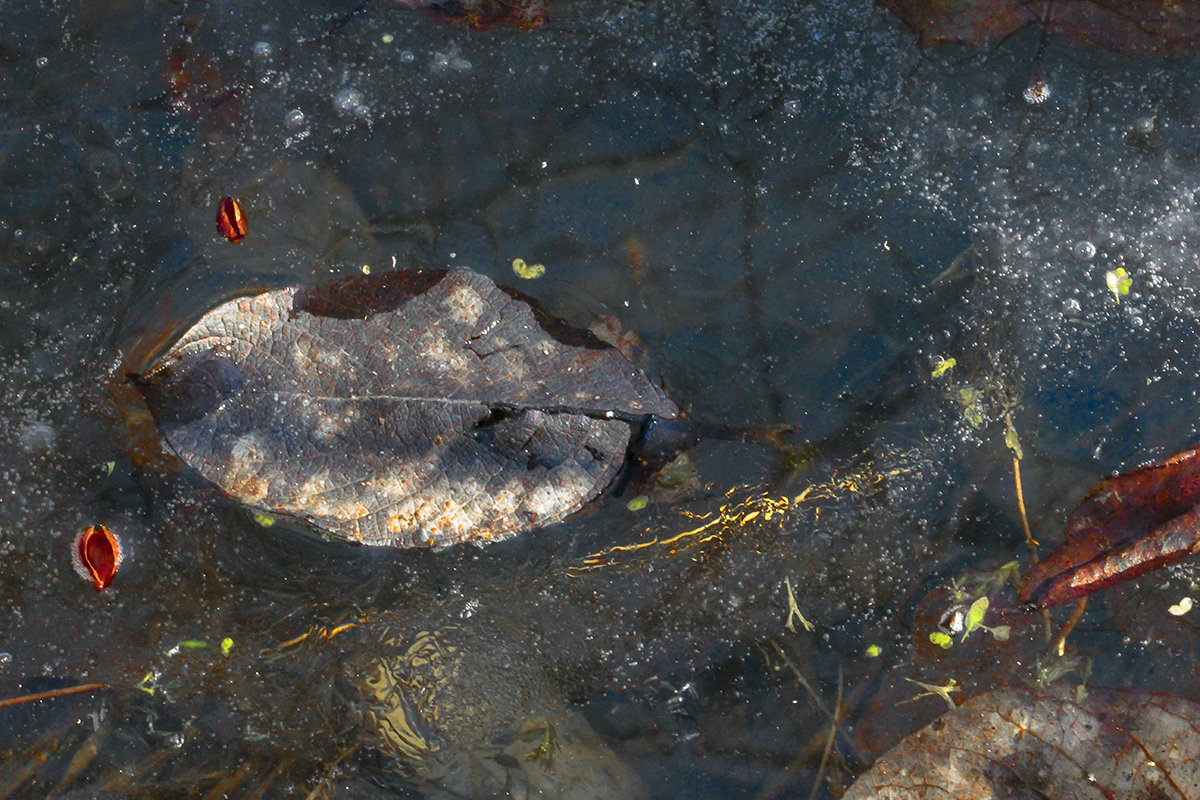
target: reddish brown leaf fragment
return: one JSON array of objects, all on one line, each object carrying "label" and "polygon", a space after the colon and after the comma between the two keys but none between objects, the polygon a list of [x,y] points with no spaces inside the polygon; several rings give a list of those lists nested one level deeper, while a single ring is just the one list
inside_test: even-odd
[{"label": "reddish brown leaf fragment", "polygon": [[1175,0],[1072,0],[1068,2],[1032,3],[1026,0],[879,0],[887,9],[917,35],[921,45],[945,43],[974,44],[997,41],[1030,24],[1045,21],[1052,34],[1063,36],[1073,42],[1131,56],[1175,56],[1193,54],[1200,50],[1200,4]]},{"label": "reddish brown leaf fragment", "polygon": [[484,31],[498,22],[525,29],[534,29],[544,27],[547,18],[546,7],[551,0],[398,0],[401,4],[441,23],[463,23],[475,30]]},{"label": "reddish brown leaf fragment", "polygon": [[1020,599],[1046,607],[1064,603],[1182,559],[1196,549],[1200,535],[1200,481],[1200,449],[1194,449],[1100,482],[1069,516],[1065,527],[1066,541],[1048,557],[1032,567],[1024,580]]},{"label": "reddish brown leaf fragment", "polygon": [[1200,510],[1192,510],[1157,529],[1150,535],[1129,543],[1077,568],[1061,573],[1037,588],[1036,595],[1029,599],[1044,607],[1051,607],[1072,601],[1124,581],[1130,580],[1149,572],[1179,561],[1200,549]]},{"label": "reddish brown leaf fragment", "polygon": [[200,20],[196,18],[178,19],[178,28],[167,36],[175,41],[169,46],[166,68],[166,99],[170,106],[210,130],[235,127],[241,120],[240,105],[237,101],[237,89],[229,84],[214,53],[206,52],[197,33],[200,26]]},{"label": "reddish brown leaf fragment", "polygon": [[76,536],[73,545],[72,559],[75,570],[86,580],[90,580],[97,591],[101,591],[111,584],[116,573],[121,559],[120,547],[117,539],[103,524],[86,528]]},{"label": "reddish brown leaf fragment", "polygon": [[941,43],[974,44],[1001,39],[1039,18],[1023,0],[966,0],[949,4],[938,0],[880,0],[881,4],[918,36],[919,43],[924,46]]},{"label": "reddish brown leaf fragment", "polygon": [[216,217],[217,230],[231,242],[236,243],[240,242],[245,238],[247,231],[247,224],[245,215],[241,205],[236,199],[227,196],[220,199]]}]

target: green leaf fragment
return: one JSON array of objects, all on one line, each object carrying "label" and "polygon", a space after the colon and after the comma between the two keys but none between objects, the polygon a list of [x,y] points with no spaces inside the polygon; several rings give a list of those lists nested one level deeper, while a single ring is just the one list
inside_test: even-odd
[{"label": "green leaf fragment", "polygon": [[234,643],[231,637],[224,637],[221,642],[221,654],[227,656],[232,648]]},{"label": "green leaf fragment", "polygon": [[867,647],[865,653],[868,658],[876,658],[880,656],[882,652],[882,648],[879,646],[874,644]]},{"label": "green leaf fragment", "polygon": [[948,705],[951,710],[955,709],[956,705],[950,695],[957,692],[961,692],[961,688],[958,684],[956,679],[950,678],[946,684],[942,685],[929,684],[906,677],[906,680],[926,690],[903,702],[911,702],[923,697],[936,695],[942,697]]},{"label": "green leaf fragment", "polygon": [[953,644],[952,637],[941,631],[935,631],[929,634],[929,640],[934,644],[944,649],[949,649]]},{"label": "green leaf fragment", "polygon": [[628,511],[637,512],[647,507],[649,501],[647,496],[643,495],[638,495],[630,500],[627,504]]},{"label": "green leaf fragment", "polygon": [[255,522],[264,527],[271,527],[275,522],[274,517],[261,512],[255,512],[254,517]]},{"label": "green leaf fragment", "polygon": [[938,362],[931,373],[933,378],[938,378],[950,372],[956,365],[956,359],[952,357],[947,359],[943,359]]},{"label": "green leaf fragment", "polygon": [[544,265],[540,264],[529,264],[523,259],[517,258],[512,261],[512,268],[515,274],[519,277],[530,280],[542,277],[545,273],[546,269]]},{"label": "green leaf fragment", "polygon": [[198,640],[184,640],[179,643],[180,647],[191,649],[206,649],[209,645],[206,641]]}]

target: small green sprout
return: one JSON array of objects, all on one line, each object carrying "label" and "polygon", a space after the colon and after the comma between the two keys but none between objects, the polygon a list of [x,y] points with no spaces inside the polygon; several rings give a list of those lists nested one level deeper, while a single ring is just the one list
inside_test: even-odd
[{"label": "small green sprout", "polygon": [[790,579],[785,576],[785,585],[787,593],[788,605],[788,615],[786,621],[785,626],[790,632],[795,632],[793,619],[798,618],[805,630],[811,632],[815,630],[815,626],[803,616],[799,608],[794,596],[793,590],[790,584]]},{"label": "small green sprout", "polygon": [[1076,672],[1082,675],[1085,682],[1090,671],[1090,660],[1085,662],[1075,655],[1064,655],[1052,658],[1048,663],[1043,664],[1039,656],[1035,662],[1035,673],[1032,681],[1037,689],[1045,689],[1061,678],[1071,673]]},{"label": "small green sprout", "polygon": [[165,654],[168,658],[179,654],[184,649],[195,650],[207,648],[209,646],[207,642],[200,640],[182,640],[167,650]]},{"label": "small green sprout", "polygon": [[1113,293],[1118,304],[1122,295],[1128,295],[1133,281],[1124,268],[1118,268],[1115,270],[1110,270],[1105,273],[1106,284],[1109,290]]},{"label": "small green sprout", "polygon": [[967,614],[963,633],[960,641],[964,641],[972,632],[982,627],[983,620],[990,603],[989,599],[986,595],[975,600],[970,607]]},{"label": "small green sprout", "polygon": [[956,359],[952,357],[944,359],[940,358],[931,373],[933,378],[939,378],[949,373],[956,365]]},{"label": "small green sprout", "polygon": [[1010,626],[999,626],[993,627],[982,624],[990,604],[989,598],[985,595],[975,600],[970,607],[966,616],[962,637],[960,641],[964,641],[971,632],[981,629],[991,634],[996,641],[1007,641],[1011,632]]},{"label": "small green sprout", "polygon": [[998,592],[1007,586],[1020,587],[1020,574],[1018,561],[1014,560],[1002,565],[994,570],[977,576],[977,588],[980,593],[989,596]]},{"label": "small green sprout", "polygon": [[233,640],[229,636],[222,639],[220,647],[222,655],[227,656],[231,650],[234,644]]},{"label": "small green sprout", "polygon": [[155,694],[157,688],[155,684],[157,676],[155,672],[151,671],[146,674],[136,687],[138,689],[152,696]]},{"label": "small green sprout", "polygon": [[548,761],[557,747],[557,738],[553,724],[547,721],[543,727],[543,735],[541,741],[537,747],[527,755],[527,760],[535,760],[545,757]]},{"label": "small green sprout", "polygon": [[1013,452],[1014,457],[1018,460],[1023,459],[1023,454],[1016,429],[1012,421],[1011,414],[1005,413],[1006,428],[1004,437],[1006,446]]},{"label": "small green sprout", "polygon": [[983,406],[984,394],[973,387],[967,386],[959,389],[957,394],[959,403],[963,408],[964,419],[974,428],[980,428],[984,422]]},{"label": "small green sprout", "polygon": [[936,685],[924,683],[907,677],[906,680],[926,690],[903,702],[913,702],[925,696],[940,696],[946,701],[952,711],[955,709],[956,705],[950,695],[956,692],[961,692],[961,689],[957,683],[956,679],[951,678],[945,685]]},{"label": "small green sprout", "polygon": [[627,509],[632,512],[640,511],[647,507],[649,500],[646,495],[638,495],[630,500],[627,504]]}]

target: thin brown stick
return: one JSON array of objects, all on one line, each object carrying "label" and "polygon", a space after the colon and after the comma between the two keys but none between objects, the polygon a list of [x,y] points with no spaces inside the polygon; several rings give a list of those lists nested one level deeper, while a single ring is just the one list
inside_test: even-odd
[{"label": "thin brown stick", "polygon": [[839,664],[837,693],[835,699],[833,717],[829,726],[829,732],[809,797],[809,800],[814,800],[819,792],[832,751],[836,741],[839,723],[843,713],[842,703],[843,699],[843,678],[842,671]]},{"label": "thin brown stick", "polygon": [[65,688],[31,694],[0,700],[0,708],[7,707],[80,693],[91,692],[111,688],[107,684],[99,683],[89,683]]},{"label": "thin brown stick", "polygon": [[[782,648],[776,640],[770,639],[770,643],[785,666],[789,669],[799,685],[806,690],[814,704],[829,720],[828,732],[823,736],[822,753],[809,800],[818,792],[837,743],[837,735],[845,712],[844,685],[842,670],[838,669],[838,686],[833,711],[828,710],[816,690]],[[760,790],[754,800],[773,800],[781,794],[795,775],[812,757],[812,750],[808,749],[795,755],[785,768]],[[763,655],[768,655],[763,648]]]},{"label": "thin brown stick", "polygon": [[[1028,519],[1023,493],[1023,486],[1019,467],[1020,459],[1014,449],[1013,454],[1013,474],[1019,513],[1022,523],[1025,537],[1030,550],[1033,564],[1038,563],[1037,548],[1039,544],[1033,537]],[[1048,642],[1052,637],[1052,623],[1048,609],[1042,609],[1044,633]],[[1011,418],[1009,424],[1011,430]]]},{"label": "thin brown stick", "polygon": [[1014,454],[1013,463],[1013,471],[1019,512],[1026,540],[1032,552],[1033,563],[1037,564],[1037,548],[1039,544],[1033,537],[1027,515],[1023,494],[1023,489],[1019,466],[1020,460]]},{"label": "thin brown stick", "polygon": [[1073,630],[1081,619],[1087,604],[1087,598],[1086,596],[1079,599],[1076,603],[1074,610],[1061,631],[1055,642],[1054,650],[1060,658],[1065,653],[1065,642],[1068,636]]},{"label": "thin brown stick", "polygon": [[819,694],[775,640],[771,638],[770,642],[779,657],[792,673],[795,679],[806,691],[817,708],[829,719],[831,724],[837,725],[838,721],[836,714],[828,711]]}]

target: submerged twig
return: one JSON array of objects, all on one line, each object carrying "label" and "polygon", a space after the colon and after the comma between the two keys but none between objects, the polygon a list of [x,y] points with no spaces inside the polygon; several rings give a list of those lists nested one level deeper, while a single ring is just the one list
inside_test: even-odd
[{"label": "submerged twig", "polygon": [[[826,707],[820,695],[776,640],[769,640],[777,655],[792,674],[797,682],[805,689],[813,703],[829,719],[828,732],[825,736],[817,771],[810,794],[810,800],[816,796],[837,744],[837,737],[844,715],[844,683],[842,671],[839,666],[837,691],[832,711]],[[756,800],[771,800],[781,794],[790,780],[811,757],[811,748],[794,757],[783,771],[782,775],[778,776],[756,795]]]},{"label": "submerged twig", "polygon": [[[1012,453],[1013,459],[1012,463],[1015,488],[1019,514],[1022,524],[1025,538],[1031,554],[1032,563],[1037,565],[1038,561],[1037,549],[1040,543],[1033,537],[1028,517],[1023,492],[1023,486],[1020,470],[1020,461],[1023,455],[1010,413],[1005,413],[1006,426],[1005,441]],[[1049,641],[1052,636],[1052,625],[1048,609],[1042,609],[1042,614],[1045,638]]]},{"label": "submerged twig", "polygon": [[1083,596],[1076,602],[1074,610],[1063,627],[1055,641],[1054,650],[1059,657],[1063,656],[1065,651],[1065,642],[1067,638],[1080,621],[1086,608],[1087,602],[1087,597]]},{"label": "submerged twig", "polygon": [[0,708],[2,708],[80,693],[91,692],[111,688],[107,684],[99,683],[91,683],[36,693],[0,700]]},{"label": "submerged twig", "polygon": [[835,699],[833,717],[829,727],[829,732],[815,778],[809,796],[809,800],[814,800],[819,790],[831,754],[836,742],[838,723],[842,716],[842,704],[844,684],[841,666],[839,664],[837,691]]}]

